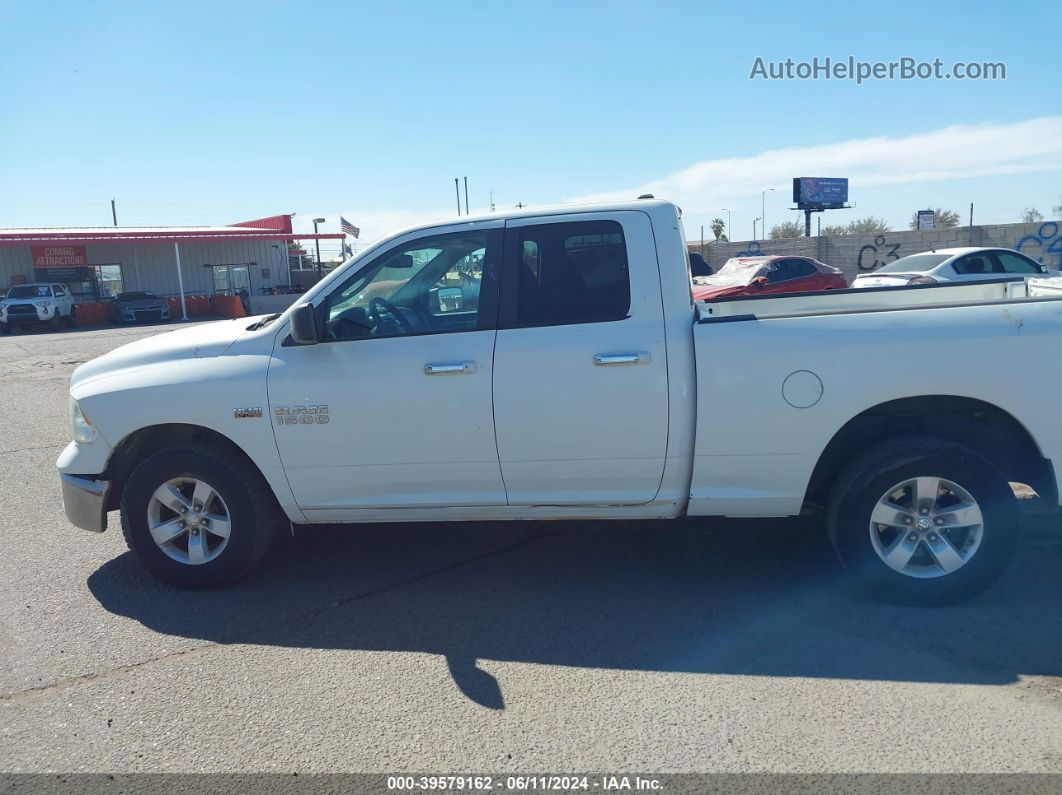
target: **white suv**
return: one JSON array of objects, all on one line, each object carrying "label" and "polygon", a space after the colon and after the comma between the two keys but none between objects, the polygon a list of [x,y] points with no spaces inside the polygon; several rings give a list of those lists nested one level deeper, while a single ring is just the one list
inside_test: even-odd
[{"label": "white suv", "polygon": [[56,283],[33,283],[12,286],[8,291],[7,297],[0,302],[0,332],[9,333],[13,328],[27,326],[37,323],[46,323],[54,330],[60,328],[62,324],[72,325],[74,317],[73,312],[74,301],[69,291],[64,285]]}]

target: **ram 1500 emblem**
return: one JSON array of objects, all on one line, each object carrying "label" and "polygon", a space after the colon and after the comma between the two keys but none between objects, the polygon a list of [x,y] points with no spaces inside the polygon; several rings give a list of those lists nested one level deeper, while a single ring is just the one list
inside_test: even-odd
[{"label": "ram 1500 emblem", "polygon": [[302,425],[325,424],[329,423],[329,409],[327,405],[297,405],[293,406],[279,406],[274,409],[274,417],[276,425]]}]

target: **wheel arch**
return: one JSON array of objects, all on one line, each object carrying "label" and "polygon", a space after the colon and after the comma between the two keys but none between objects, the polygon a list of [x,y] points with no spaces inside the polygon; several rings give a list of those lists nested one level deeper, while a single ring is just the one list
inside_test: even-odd
[{"label": "wheel arch", "polygon": [[181,423],[167,423],[148,426],[136,430],[125,437],[114,447],[103,476],[110,484],[107,510],[115,510],[119,507],[125,486],[131,473],[142,460],[158,451],[190,442],[206,442],[226,450],[242,460],[256,472],[276,499],[276,494],[259,466],[237,443],[217,430],[193,424]]},{"label": "wheel arch", "polygon": [[991,403],[977,399],[950,395],[927,395],[890,400],[870,407],[848,421],[837,431],[823,450],[813,470],[804,498],[805,509],[824,506],[833,481],[846,464],[869,445],[897,437],[924,434],[945,438],[965,445],[981,453],[995,464],[1008,481],[1025,483],[1032,487],[1050,508],[1058,504],[1058,493],[1052,462],[1044,457],[1038,444],[1028,430],[1010,413]]}]

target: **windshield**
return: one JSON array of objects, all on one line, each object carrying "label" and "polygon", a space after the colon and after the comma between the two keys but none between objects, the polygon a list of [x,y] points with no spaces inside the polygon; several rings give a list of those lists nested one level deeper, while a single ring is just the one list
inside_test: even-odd
[{"label": "windshield", "polygon": [[768,261],[763,258],[730,258],[714,275],[694,277],[694,284],[704,286],[730,287],[735,286],[747,286],[763,270]]},{"label": "windshield", "polygon": [[128,292],[119,294],[117,299],[120,302],[147,300],[157,299],[157,295],[152,292],[144,291],[142,292]]},{"label": "windshield", "polygon": [[13,287],[9,291],[7,298],[11,299],[20,298],[28,298],[51,297],[50,287],[46,285],[22,285]]},{"label": "windshield", "polygon": [[939,254],[928,253],[924,254],[917,254],[904,257],[887,264],[877,269],[874,273],[903,272],[925,272],[935,267],[951,257],[951,254]]}]

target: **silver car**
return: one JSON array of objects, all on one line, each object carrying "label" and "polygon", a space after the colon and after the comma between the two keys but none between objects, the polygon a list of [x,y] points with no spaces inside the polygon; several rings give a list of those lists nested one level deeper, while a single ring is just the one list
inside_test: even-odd
[{"label": "silver car", "polygon": [[852,284],[852,288],[888,287],[949,282],[971,282],[1019,276],[1028,277],[1053,275],[1045,266],[1018,252],[1010,249],[987,247],[964,247],[937,250],[910,255],[891,262],[872,272],[858,275]]},{"label": "silver car", "polygon": [[122,323],[144,322],[170,320],[169,302],[150,291],[121,292],[115,297],[112,309],[112,318],[115,322]]}]

